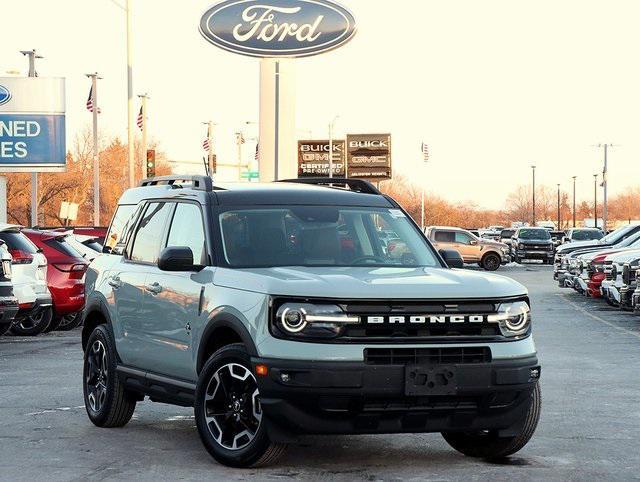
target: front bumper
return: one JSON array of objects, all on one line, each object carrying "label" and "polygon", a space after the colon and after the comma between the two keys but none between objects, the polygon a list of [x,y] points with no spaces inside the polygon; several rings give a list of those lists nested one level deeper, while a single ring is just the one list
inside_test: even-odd
[{"label": "front bumper", "polygon": [[553,251],[545,251],[521,249],[516,249],[516,255],[519,259],[524,260],[541,260],[549,262],[553,261],[555,256]]},{"label": "front bumper", "polygon": [[[284,441],[302,434],[347,434],[497,430],[506,437],[514,432],[525,416],[530,404],[530,395],[540,375],[537,357],[533,355],[527,357],[483,363],[421,366],[411,365],[373,365],[362,362],[328,362],[252,358],[252,365],[267,365],[269,375],[256,377],[261,395],[261,405],[270,435],[276,440]],[[454,386],[443,392],[441,384],[431,388],[423,386],[419,394],[413,392],[407,379],[415,368],[419,370],[432,370],[435,377],[451,369],[454,374]]]}]

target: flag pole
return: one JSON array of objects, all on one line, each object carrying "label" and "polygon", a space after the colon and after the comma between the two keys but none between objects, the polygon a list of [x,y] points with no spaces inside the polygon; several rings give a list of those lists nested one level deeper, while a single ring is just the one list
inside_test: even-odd
[{"label": "flag pole", "polygon": [[[126,18],[126,45],[127,67],[127,126],[128,148],[129,188],[135,187],[135,163],[134,159],[135,155],[133,121],[134,112],[133,111],[133,89],[132,66],[132,24],[130,0],[126,0],[125,6]],[[146,167],[146,151],[142,161]],[[141,176],[145,176],[144,168]]]},{"label": "flag pole", "polygon": [[92,88],[91,93],[93,121],[93,202],[94,206],[93,221],[94,226],[100,226],[100,199],[99,156],[98,133],[98,103],[97,80],[100,79],[97,72],[91,74],[86,74],[92,81]]},{"label": "flag pole", "polygon": [[[147,115],[147,102],[149,98],[148,94],[145,93],[137,96],[141,99],[142,119],[142,124],[141,128],[142,132],[142,154],[141,159],[146,163],[146,157],[148,148],[147,127],[148,116]],[[143,176],[144,178],[144,171]]]}]

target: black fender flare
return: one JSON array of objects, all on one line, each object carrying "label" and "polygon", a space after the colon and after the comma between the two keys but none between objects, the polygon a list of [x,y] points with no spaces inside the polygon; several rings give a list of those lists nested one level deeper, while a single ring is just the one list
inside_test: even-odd
[{"label": "black fender flare", "polygon": [[206,349],[208,342],[214,331],[220,328],[228,328],[232,330],[239,336],[251,357],[258,356],[257,348],[254,341],[244,323],[233,314],[226,312],[221,312],[210,319],[203,331],[198,348],[196,368],[198,374],[206,362]]},{"label": "black fender flare", "polygon": [[94,328],[94,325],[86,323],[89,316],[95,313],[99,313],[106,322],[106,324],[113,334],[113,328],[111,322],[111,317],[105,301],[102,297],[96,296],[91,296],[86,302],[82,314],[82,322],[83,326],[82,331],[82,347],[85,349],[86,342]]}]

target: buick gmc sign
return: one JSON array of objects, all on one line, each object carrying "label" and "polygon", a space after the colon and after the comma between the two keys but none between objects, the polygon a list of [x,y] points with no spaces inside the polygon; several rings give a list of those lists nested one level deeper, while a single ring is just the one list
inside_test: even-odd
[{"label": "buick gmc sign", "polygon": [[206,40],[223,49],[240,54],[255,57],[301,57],[315,55],[340,47],[351,39],[357,31],[354,16],[346,8],[327,0],[227,0],[210,7],[201,18],[199,29]]}]

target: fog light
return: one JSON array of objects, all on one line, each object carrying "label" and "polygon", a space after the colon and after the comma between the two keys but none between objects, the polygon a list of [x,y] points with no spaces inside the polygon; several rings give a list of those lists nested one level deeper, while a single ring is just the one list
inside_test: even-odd
[{"label": "fog light", "polygon": [[540,368],[538,367],[534,368],[533,367],[530,371],[530,379],[535,380],[539,379],[540,375]]},{"label": "fog light", "polygon": [[282,382],[287,383],[291,380],[290,375],[287,373],[281,373],[280,378]]}]

